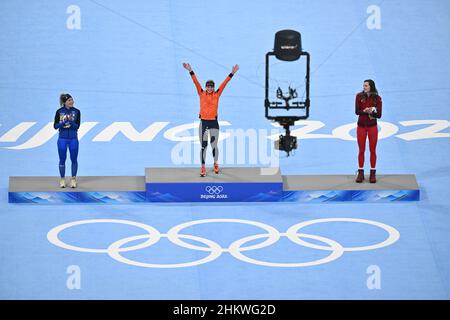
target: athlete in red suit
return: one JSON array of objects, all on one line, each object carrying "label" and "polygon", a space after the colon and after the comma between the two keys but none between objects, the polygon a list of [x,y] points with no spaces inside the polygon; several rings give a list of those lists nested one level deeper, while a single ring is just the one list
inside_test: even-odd
[{"label": "athlete in red suit", "polygon": [[369,179],[370,183],[376,183],[376,163],[377,157],[376,152],[376,148],[378,137],[377,119],[380,119],[382,115],[382,100],[376,88],[374,81],[369,79],[364,81],[363,90],[356,95],[355,108],[355,112],[358,116],[357,131],[357,139],[359,151],[358,158],[359,167],[357,176],[355,181],[360,184],[364,179],[364,164],[365,148],[367,137],[369,141],[370,159],[371,170]]}]

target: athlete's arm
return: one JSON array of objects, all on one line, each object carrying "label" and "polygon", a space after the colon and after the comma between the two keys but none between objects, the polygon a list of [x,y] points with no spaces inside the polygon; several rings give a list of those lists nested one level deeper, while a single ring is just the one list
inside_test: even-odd
[{"label": "athlete's arm", "polygon": [[373,111],[371,114],[372,117],[375,118],[380,119],[382,115],[382,100],[380,96],[378,95],[377,94],[376,101],[376,111]]},{"label": "athlete's arm", "polygon": [[198,94],[200,95],[203,90],[195,74],[192,69],[192,68],[189,63],[183,63],[183,67],[187,70],[188,70],[196,87]]},{"label": "athlete's arm", "polygon": [[356,95],[355,104],[355,114],[358,115],[362,115],[367,114],[368,108],[364,109],[365,110],[360,110],[360,95],[358,94]]},{"label": "athlete's arm", "polygon": [[80,125],[81,112],[80,111],[76,112],[78,113],[76,118],[75,121],[69,121],[70,126],[74,129],[78,129]]},{"label": "athlete's arm", "polygon": [[65,124],[64,123],[59,121],[59,113],[60,112],[56,111],[54,119],[54,129],[58,129],[62,128]]},{"label": "athlete's arm", "polygon": [[78,115],[78,116],[76,120],[76,123],[78,126],[79,129],[81,118],[81,113],[79,110]]},{"label": "athlete's arm", "polygon": [[221,95],[225,87],[234,75],[239,69],[239,67],[237,64],[232,67],[232,71],[222,83],[219,87],[217,91],[219,94],[220,95]]}]

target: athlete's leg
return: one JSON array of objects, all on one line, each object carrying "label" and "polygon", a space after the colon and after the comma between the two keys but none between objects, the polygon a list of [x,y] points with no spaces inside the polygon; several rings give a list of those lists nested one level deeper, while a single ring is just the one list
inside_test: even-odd
[{"label": "athlete's leg", "polygon": [[220,132],[218,128],[213,128],[211,129],[210,130],[210,141],[212,149],[212,154],[214,158],[214,164],[217,164],[219,155],[219,150],[217,145],[219,140],[219,132]]},{"label": "athlete's leg", "polygon": [[365,157],[365,148],[367,136],[367,129],[368,128],[364,127],[357,126],[357,140],[359,151],[358,155],[358,159],[359,169],[363,169],[364,165]]},{"label": "athlete's leg", "polygon": [[376,126],[368,127],[369,150],[370,148],[370,161],[371,169],[375,169],[376,167],[377,156],[376,153],[376,149],[378,138],[378,127]]},{"label": "athlete's leg", "polygon": [[202,120],[200,120],[199,131],[199,139],[201,147],[200,151],[200,155],[201,163],[203,166],[205,163],[207,146],[208,144],[208,134],[207,130],[208,128],[206,124],[204,124]]},{"label": "athlete's leg", "polygon": [[76,177],[77,174],[78,164],[77,160],[79,147],[79,143],[78,139],[70,139],[69,147],[71,163],[71,169],[72,177]]},{"label": "athlete's leg", "polygon": [[65,177],[65,164],[67,153],[68,142],[67,139],[65,139],[59,138],[57,142],[58,151],[59,159],[59,167],[60,177],[63,178]]}]

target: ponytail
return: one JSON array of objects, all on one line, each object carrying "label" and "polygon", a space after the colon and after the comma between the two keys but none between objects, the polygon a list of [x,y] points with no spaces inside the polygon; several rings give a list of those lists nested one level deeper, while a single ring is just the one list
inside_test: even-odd
[{"label": "ponytail", "polygon": [[59,101],[61,107],[63,106],[65,102],[64,98],[65,94],[63,92],[60,96]]}]

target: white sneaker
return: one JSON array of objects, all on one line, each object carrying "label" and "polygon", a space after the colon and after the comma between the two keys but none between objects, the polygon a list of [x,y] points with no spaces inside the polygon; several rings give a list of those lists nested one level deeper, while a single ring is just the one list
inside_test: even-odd
[{"label": "white sneaker", "polygon": [[66,179],[62,178],[61,177],[60,182],[59,184],[61,188],[65,188],[66,187],[65,180]]},{"label": "white sneaker", "polygon": [[77,186],[76,178],[74,177],[72,177],[71,180],[71,188],[76,188]]}]

